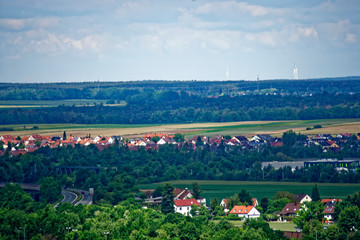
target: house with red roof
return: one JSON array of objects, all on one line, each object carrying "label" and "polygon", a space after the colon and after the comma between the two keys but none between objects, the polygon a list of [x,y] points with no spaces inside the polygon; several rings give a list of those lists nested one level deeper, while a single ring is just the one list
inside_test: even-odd
[{"label": "house with red roof", "polygon": [[234,206],[229,213],[240,217],[243,218],[256,218],[260,217],[260,213],[254,206],[250,205],[236,205],[238,206]]},{"label": "house with red roof", "polygon": [[180,213],[186,216],[192,216],[190,212],[193,205],[200,207],[202,205],[195,199],[180,199],[176,200],[175,198],[174,202],[174,206],[175,212]]}]

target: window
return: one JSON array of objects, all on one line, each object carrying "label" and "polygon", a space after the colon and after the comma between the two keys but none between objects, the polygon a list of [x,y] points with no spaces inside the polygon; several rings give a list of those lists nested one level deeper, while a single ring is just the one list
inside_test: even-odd
[{"label": "window", "polygon": [[241,208],[239,211],[240,214],[241,210]]},{"label": "window", "polygon": [[182,209],[180,206],[179,210],[181,211]]}]

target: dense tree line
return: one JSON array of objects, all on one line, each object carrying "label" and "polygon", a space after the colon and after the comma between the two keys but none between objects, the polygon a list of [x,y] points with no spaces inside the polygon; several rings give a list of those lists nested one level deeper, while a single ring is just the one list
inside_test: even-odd
[{"label": "dense tree line", "polygon": [[129,96],[137,94],[145,89],[149,89],[153,91],[172,91],[179,92],[184,91],[203,96],[224,94],[228,95],[240,92],[248,92],[261,91],[267,89],[276,89],[276,91],[286,93],[309,94],[329,92],[330,93],[356,93],[360,91],[359,77],[344,77],[346,78],[320,79],[313,79],[293,81],[294,80],[269,80],[254,82],[256,81],[137,81],[115,82],[90,82],[68,83],[0,83],[0,100],[47,100],[70,99],[120,99],[124,99]]},{"label": "dense tree line", "polygon": [[[36,202],[16,184],[8,184],[0,190],[0,239],[30,239],[34,240],[47,239],[85,240],[116,239],[219,239],[256,239],[271,240],[286,239],[281,231],[276,231],[270,228],[268,223],[264,219],[266,214],[257,219],[246,220],[242,227],[235,227],[225,217],[221,217],[216,221],[212,221],[213,215],[204,207],[196,208],[198,212],[194,217],[187,217],[177,213],[163,213],[155,208],[144,209],[132,197],[114,206],[97,204],[85,206],[81,205],[74,206],[67,203],[61,204],[56,208],[43,202]],[[360,219],[359,200],[360,192],[356,192],[347,197],[344,201],[336,206],[337,216],[337,223],[332,225],[325,229],[322,224],[324,205],[319,201],[306,203],[306,207],[299,211],[299,216],[293,220],[302,229],[304,239],[354,239],[358,239],[359,235]],[[279,192],[272,200],[262,199],[259,208],[262,212],[269,211],[279,212],[279,206],[283,206],[291,200]],[[248,194],[244,192],[238,194],[246,199]],[[269,210],[264,210],[265,206]]]},{"label": "dense tree line", "polygon": [[[113,83],[84,83],[20,84],[0,84],[0,100],[52,100],[75,99],[104,99],[110,102],[118,102],[124,99],[127,103],[126,107],[107,107],[102,105],[82,107],[66,106],[61,105],[54,108],[16,109],[0,109],[0,124],[55,123],[169,123],[196,122],[219,122],[257,120],[281,120],[337,118],[360,118],[360,88],[359,80],[325,80],[283,81],[262,81],[258,83],[246,81],[216,82],[190,82],[180,81],[176,82],[158,81],[125,82]],[[258,91],[256,85],[260,86]]]},{"label": "dense tree line", "polygon": [[[360,157],[359,144],[357,140],[351,138],[339,153],[331,151],[324,153],[321,147],[316,145],[306,146],[287,139],[295,134],[285,133],[290,135],[290,137],[283,136],[285,143],[283,147],[276,147],[266,146],[260,150],[256,149],[244,149],[240,147],[231,147],[221,144],[215,149],[207,145],[201,146],[194,150],[186,144],[180,148],[173,145],[163,145],[157,150],[146,150],[142,148],[131,150],[116,144],[101,151],[93,145],[87,147],[71,146],[52,149],[44,147],[32,153],[15,157],[10,157],[6,154],[0,158],[0,182],[10,181],[21,182],[39,182],[46,176],[56,176],[56,168],[60,166],[92,166],[111,167],[96,174],[86,169],[82,169],[71,175],[57,175],[58,182],[65,186],[75,186],[79,188],[87,188],[92,187],[96,188],[95,201],[103,201],[115,204],[120,201],[127,198],[131,193],[137,191],[136,184],[182,179],[211,180],[292,181],[315,182],[337,182],[360,183],[360,172],[344,171],[339,172],[329,166],[316,166],[308,168],[297,168],[293,172],[289,166],[275,170],[270,165],[262,169],[261,162],[268,161],[278,161],[291,160],[295,158],[331,158]],[[301,139],[301,135],[294,136]]]},{"label": "dense tree line", "polygon": [[[143,104],[143,101],[139,101],[138,104],[129,104],[125,107],[108,107],[100,105],[93,107],[81,107],[61,106],[54,108],[22,109],[0,109],[0,124],[30,124],[53,123],[68,123],[91,124],[111,124],[115,123],[119,124],[144,123],[142,124],[152,123],[156,124],[163,123],[214,122],[245,121],[270,120],[300,120],[319,119],[342,118],[360,118],[360,106],[357,104],[353,105],[316,106],[300,108],[292,107],[283,107],[265,108],[261,106],[247,109],[245,104],[234,103],[231,108],[225,108],[226,100],[222,105],[220,98],[218,107],[208,107],[206,106],[197,108],[191,107],[192,101],[188,102],[189,106],[176,108],[172,109],[173,104],[169,101],[163,110],[160,106],[149,104]],[[175,101],[173,105],[178,105]]]},{"label": "dense tree line", "polygon": [[215,222],[211,220],[211,216],[205,208],[199,211],[199,215],[192,218],[184,216],[178,213],[171,213],[165,214],[153,209],[142,209],[140,205],[135,202],[133,198],[122,202],[116,206],[104,205],[73,206],[67,203],[59,205],[56,209],[51,205],[35,202],[19,187],[8,185],[0,190],[0,239],[14,239],[23,238],[35,240],[45,239],[88,240],[96,240],[105,239],[105,233],[108,239],[148,239],[152,238],[159,239],[223,239],[285,239],[281,232],[272,230],[266,222],[262,219],[246,221],[242,228],[235,227],[225,219]]}]

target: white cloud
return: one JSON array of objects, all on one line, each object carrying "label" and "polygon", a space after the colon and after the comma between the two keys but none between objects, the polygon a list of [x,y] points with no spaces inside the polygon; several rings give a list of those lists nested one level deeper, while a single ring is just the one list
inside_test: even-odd
[{"label": "white cloud", "polygon": [[217,2],[207,3],[200,6],[196,9],[196,13],[203,14],[214,13],[223,12],[227,12],[227,13],[235,11],[236,12],[246,13],[249,14],[254,17],[263,16],[270,14],[278,14],[283,13],[283,10],[274,8],[270,8],[258,5],[252,5],[245,2],[228,1],[224,1],[222,2]]},{"label": "white cloud", "polygon": [[14,30],[22,30],[25,25],[25,21],[21,19],[12,19],[7,18],[3,19],[0,19],[0,26],[7,29]]},{"label": "white cloud", "polygon": [[357,42],[356,35],[354,34],[348,33],[346,36],[345,41],[349,43],[356,43]]},{"label": "white cloud", "polygon": [[299,41],[302,39],[307,39],[309,38],[318,39],[318,33],[314,27],[292,27],[288,30],[292,31],[290,33],[290,38],[289,36],[290,41],[295,42]]},{"label": "white cloud", "polygon": [[9,18],[1,19],[0,20],[0,26],[7,29],[14,30],[23,30],[27,28],[34,29],[44,28],[48,28],[58,24],[59,20],[59,18],[55,17],[46,17],[42,18],[34,18],[14,19]]},{"label": "white cloud", "polygon": [[31,40],[25,48],[27,52],[35,52],[44,54],[55,55],[61,54],[67,51],[71,51],[75,50],[81,53],[85,53],[88,51],[95,52],[100,54],[102,49],[103,44],[103,40],[101,36],[95,35],[89,35],[84,37],[80,39],[75,39],[67,36],[61,35],[57,35],[52,33],[48,33],[44,38],[35,40]]}]

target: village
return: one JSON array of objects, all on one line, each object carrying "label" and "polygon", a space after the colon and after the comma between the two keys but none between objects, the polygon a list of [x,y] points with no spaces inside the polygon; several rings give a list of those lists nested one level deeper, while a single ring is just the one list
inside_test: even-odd
[{"label": "village", "polygon": [[[15,156],[22,155],[33,152],[38,149],[44,147],[54,148],[72,146],[70,147],[81,146],[88,146],[92,144],[97,147],[100,151],[107,147],[114,145],[116,143],[122,146],[127,147],[131,150],[136,150],[142,147],[146,149],[158,150],[161,145],[170,144],[178,148],[184,147],[188,149],[195,149],[201,147],[209,147],[210,151],[215,151],[220,145],[225,146],[229,149],[236,147],[241,147],[242,149],[257,150],[268,145],[275,147],[279,147],[283,146],[282,138],[274,137],[268,134],[258,134],[251,137],[241,136],[229,136],[215,135],[211,137],[205,136],[195,136],[190,139],[185,138],[184,135],[178,133],[173,135],[162,133],[155,133],[147,134],[142,137],[127,139],[121,136],[100,136],[91,137],[90,135],[85,137],[73,136],[66,137],[66,131],[63,136],[43,136],[36,134],[28,136],[18,137],[10,135],[0,135],[0,156],[8,152],[10,156]],[[320,134],[313,136],[302,135],[302,139],[297,141],[304,146],[309,146],[313,145],[322,147],[323,152],[332,151],[336,153],[341,150],[349,139],[360,140],[360,133],[356,134],[346,133],[340,133],[334,136],[330,134]]]},{"label": "village", "polygon": [[[229,203],[233,200],[223,198],[219,204],[216,199],[211,203],[211,207],[207,206],[206,199],[199,196],[195,197],[195,191],[190,191],[189,189],[173,188],[174,204],[174,212],[188,216],[199,215],[202,208],[206,210],[216,217],[226,217],[231,220],[242,220],[258,218],[262,217],[266,219],[267,218],[265,212],[270,208],[275,209],[269,205],[266,198],[261,199],[260,204],[257,198],[250,198],[252,202],[243,202],[239,204]],[[300,212],[314,211],[314,209],[310,209],[306,206],[313,201],[312,197],[305,193],[297,194],[292,194],[288,192],[281,192],[281,191],[276,194],[283,197],[281,201],[288,201],[285,206],[271,213],[275,217],[272,219],[268,219],[268,221],[275,221],[280,223],[284,223],[293,221],[298,217]],[[325,229],[334,222],[335,206],[343,200],[339,199],[327,199],[314,199],[320,207],[321,212],[315,214],[321,214],[324,227]],[[147,197],[143,203],[143,208],[147,208],[148,206],[161,205],[162,196],[155,196],[157,190],[142,190],[146,195]],[[284,231],[284,234],[290,238],[302,239],[302,234],[300,229],[294,229],[294,231]],[[316,190],[312,194],[314,198],[319,198],[316,185]],[[241,194],[246,191],[242,190]]]}]

